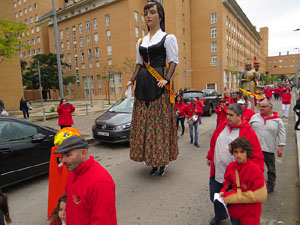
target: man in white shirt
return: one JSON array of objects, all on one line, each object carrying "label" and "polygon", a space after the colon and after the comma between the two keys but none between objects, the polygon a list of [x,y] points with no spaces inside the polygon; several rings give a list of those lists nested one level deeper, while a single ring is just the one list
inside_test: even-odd
[{"label": "man in white shirt", "polygon": [[267,186],[268,192],[272,192],[274,191],[276,176],[275,162],[276,140],[278,137],[278,146],[277,153],[278,157],[281,157],[283,148],[286,144],[285,142],[286,140],[285,128],[281,119],[277,114],[278,113],[272,111],[273,106],[271,102],[267,100],[263,100],[265,101],[259,103],[260,113],[253,115],[249,123],[252,127],[256,133],[259,139],[262,149],[264,156],[266,166],[268,170],[267,175],[268,175]]}]

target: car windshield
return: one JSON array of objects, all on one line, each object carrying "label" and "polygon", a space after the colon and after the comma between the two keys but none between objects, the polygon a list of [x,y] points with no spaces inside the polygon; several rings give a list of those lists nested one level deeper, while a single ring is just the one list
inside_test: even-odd
[{"label": "car windshield", "polygon": [[127,113],[132,113],[133,108],[134,98],[126,99],[128,98],[124,98],[120,100],[111,107],[108,111],[110,112]]},{"label": "car windshield", "polygon": [[190,98],[196,97],[201,98],[203,98],[203,93],[199,92],[188,92],[184,93],[183,97],[187,99]]}]

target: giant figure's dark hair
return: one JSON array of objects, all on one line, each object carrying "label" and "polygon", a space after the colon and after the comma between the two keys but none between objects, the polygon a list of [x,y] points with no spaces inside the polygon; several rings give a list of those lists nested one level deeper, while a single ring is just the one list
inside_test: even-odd
[{"label": "giant figure's dark hair", "polygon": [[[160,20],[161,18],[160,25],[161,30],[165,32],[165,15],[163,7],[161,3],[154,0],[150,0],[144,7],[144,11],[149,9],[155,5],[157,6],[158,13],[159,15]],[[148,26],[148,31],[150,30]]]}]

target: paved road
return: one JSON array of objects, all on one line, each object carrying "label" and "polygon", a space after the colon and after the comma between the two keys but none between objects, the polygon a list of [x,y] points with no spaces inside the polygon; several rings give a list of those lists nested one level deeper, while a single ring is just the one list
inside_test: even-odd
[{"label": "paved road", "polygon": [[[200,127],[200,149],[189,144],[189,138],[188,133],[179,138],[180,156],[176,161],[170,164],[164,177],[149,176],[150,168],[141,163],[132,162],[128,158],[128,145],[111,145],[96,143],[90,146],[90,152],[111,174],[115,180],[116,186],[118,225],[206,225],[213,215],[213,207],[209,200],[209,191],[208,187],[209,169],[206,165],[205,157],[209,146],[209,141],[215,127],[215,114],[211,117],[204,117],[203,123]],[[277,159],[278,178],[275,192],[270,195],[268,199],[263,205],[263,211],[261,219],[261,225],[274,225],[281,221],[288,225],[296,225],[296,218],[300,217],[299,190],[295,185],[298,178],[296,146],[292,118],[290,118],[290,125],[286,119],[284,122],[288,130],[288,145],[282,159]],[[14,225],[48,225],[46,218],[48,177],[44,176],[6,190],[10,198],[10,206]],[[279,104],[275,103],[275,109],[279,109]],[[223,225],[230,225],[229,221],[225,221]],[[82,119],[88,123],[93,123],[89,120]]]}]

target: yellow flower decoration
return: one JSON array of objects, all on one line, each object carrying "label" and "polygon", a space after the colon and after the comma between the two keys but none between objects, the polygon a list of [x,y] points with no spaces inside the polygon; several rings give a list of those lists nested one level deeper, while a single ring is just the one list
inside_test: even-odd
[{"label": "yellow flower decoration", "polygon": [[62,129],[58,131],[58,132],[55,136],[54,141],[54,145],[57,147],[61,145],[64,140],[74,135],[82,136],[81,135],[81,134],[76,128],[70,127],[66,127]]}]

